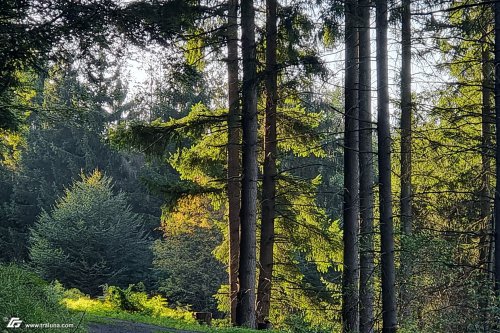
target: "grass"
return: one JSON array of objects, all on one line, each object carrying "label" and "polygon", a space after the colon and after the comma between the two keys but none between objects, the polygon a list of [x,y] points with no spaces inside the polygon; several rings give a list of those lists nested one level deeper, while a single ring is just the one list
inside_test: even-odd
[{"label": "grass", "polygon": [[42,330],[45,332],[86,332],[85,323],[81,322],[82,316],[69,310],[59,303],[61,295],[59,294],[60,290],[56,284],[49,284],[33,273],[23,268],[13,265],[0,265],[0,332],[8,332],[7,325],[10,318],[16,317],[23,321],[23,325],[15,332],[24,331],[29,331],[29,329],[24,329],[24,324],[73,324],[74,328],[60,328],[54,329],[46,328]]},{"label": "grass", "polygon": [[[167,306],[166,300],[159,296],[149,297],[143,292],[134,292],[129,289],[125,290],[110,286],[102,299],[94,299],[82,294],[76,290],[70,290],[66,292],[62,302],[67,308],[73,311],[85,312],[86,321],[105,323],[112,319],[124,320],[138,323],[142,323],[180,330],[197,332],[216,333],[255,333],[255,330],[240,328],[228,327],[227,322],[219,320],[212,321],[214,326],[199,325],[194,319],[191,312],[184,309],[173,309]],[[127,311],[123,309],[125,305],[136,309]]]},{"label": "grass", "polygon": [[[42,332],[68,332],[81,333],[86,332],[87,322],[107,323],[111,319],[115,319],[154,325],[162,327],[186,331],[213,333],[255,333],[257,330],[230,327],[226,321],[220,320],[212,320],[213,326],[200,325],[194,319],[191,312],[185,309],[176,309],[168,307],[166,300],[160,296],[148,297],[146,293],[132,290],[132,286],[125,290],[115,287],[108,287],[105,291],[105,296],[99,299],[91,298],[74,289],[66,290],[58,283],[49,284],[35,274],[24,268],[13,265],[0,265],[0,333],[6,333],[12,331],[6,327],[10,318],[15,317],[20,318],[24,324],[42,324],[46,323],[55,324],[74,324],[73,328],[60,328],[54,329],[44,328]],[[33,331],[22,326],[15,332]]]}]

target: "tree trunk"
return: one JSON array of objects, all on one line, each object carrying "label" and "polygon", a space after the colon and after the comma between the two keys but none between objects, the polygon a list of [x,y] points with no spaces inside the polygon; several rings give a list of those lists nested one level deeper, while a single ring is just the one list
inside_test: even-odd
[{"label": "tree trunk", "polygon": [[489,329],[489,299],[488,294],[491,289],[491,269],[490,256],[491,238],[490,236],[492,228],[490,215],[491,211],[491,194],[490,183],[491,165],[490,148],[492,144],[491,107],[491,82],[490,78],[492,73],[491,62],[486,36],[487,32],[485,30],[482,42],[481,58],[482,72],[482,110],[481,119],[482,126],[481,149],[481,171],[480,210],[480,217],[482,221],[482,228],[481,232],[479,264],[485,271],[485,283],[481,287],[483,294],[480,305],[483,315],[484,329],[486,333]]},{"label": "tree trunk", "polygon": [[495,99],[495,107],[496,145],[495,149],[496,153],[496,181],[494,201],[494,224],[495,228],[494,232],[495,248],[494,272],[495,278],[495,291],[500,295],[500,216],[500,2],[495,2],[494,6],[495,16],[495,42],[494,51],[495,57],[494,61],[495,75],[494,89]]},{"label": "tree trunk", "polygon": [[359,310],[360,324],[359,329],[360,333],[372,333],[374,329],[373,301],[374,297],[373,291],[374,257],[373,245],[374,199],[373,186],[374,186],[372,137],[373,131],[371,109],[371,70],[370,25],[370,0],[359,0],[359,7],[360,18],[359,31],[359,152],[360,186],[359,190],[360,202],[360,283]]},{"label": "tree trunk", "polygon": [[359,185],[358,142],[358,100],[357,79],[358,75],[357,64],[357,50],[358,36],[356,26],[356,0],[347,0],[345,4],[345,64],[346,68],[345,79],[345,127],[344,152],[343,233],[344,252],[343,257],[344,263],[342,293],[343,300],[342,307],[343,333],[356,332],[359,328],[359,315],[358,311],[359,291],[358,247],[359,225],[358,221],[359,213],[358,193]]},{"label": "tree trunk", "polygon": [[257,85],[256,62],[255,23],[255,12],[252,0],[241,0],[241,9],[243,72],[242,103],[242,131],[243,135],[242,150],[242,174],[240,219],[241,225],[240,248],[239,277],[240,286],[238,294],[237,315],[237,325],[255,328],[256,324],[255,311],[256,251],[256,226],[258,170],[257,153],[257,132],[258,128],[257,111]]},{"label": "tree trunk", "polygon": [[381,274],[382,296],[382,315],[383,323],[382,332],[387,333],[396,332],[397,326],[395,287],[394,239],[392,208],[391,177],[391,139],[389,105],[388,76],[387,29],[388,31],[387,10],[387,0],[377,0],[376,2],[377,70],[377,87],[378,91],[377,95],[378,109],[378,152],[380,207],[379,205],[380,217],[381,251]]},{"label": "tree trunk", "polygon": [[264,157],[262,196],[260,255],[260,271],[258,284],[257,303],[257,323],[264,323],[269,317],[272,281],[273,263],[274,231],[275,207],[276,185],[276,166],[277,146],[276,127],[277,95],[277,76],[276,59],[277,37],[277,0],[266,0],[266,95]]},{"label": "tree trunk", "polygon": [[239,105],[238,52],[238,29],[237,22],[238,0],[228,0],[228,7],[227,36],[227,49],[228,57],[227,61],[228,81],[228,104],[229,108],[228,117],[228,137],[227,170],[228,183],[227,185],[229,225],[229,264],[230,304],[231,324],[236,325],[236,313],[238,286],[238,278],[240,231],[240,220],[239,216],[241,191],[240,186],[240,112]]},{"label": "tree trunk", "polygon": [[410,295],[408,289],[409,280],[412,275],[412,270],[408,255],[407,242],[407,237],[411,235],[412,231],[412,191],[411,176],[412,164],[411,160],[412,128],[412,107],[411,84],[411,0],[403,0],[402,25],[402,57],[401,80],[401,187],[400,191],[401,223],[401,264],[400,268],[401,286],[401,314],[402,320],[409,319],[411,314],[410,301]]}]

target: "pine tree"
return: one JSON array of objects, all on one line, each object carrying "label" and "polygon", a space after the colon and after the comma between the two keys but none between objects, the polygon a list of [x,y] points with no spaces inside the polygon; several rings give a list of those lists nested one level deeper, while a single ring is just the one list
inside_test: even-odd
[{"label": "pine tree", "polygon": [[394,237],[392,209],[391,166],[391,138],[389,108],[388,74],[387,33],[388,22],[387,18],[388,14],[387,0],[376,0],[377,61],[377,87],[378,92],[377,96],[378,114],[377,120],[378,130],[378,156],[380,205],[379,203],[380,217],[381,257],[382,310],[383,325],[382,332],[387,333],[396,332],[397,326],[395,287]]},{"label": "pine tree", "polygon": [[344,194],[343,215],[344,261],[342,295],[343,299],[342,308],[343,332],[348,333],[356,332],[359,328],[359,314],[358,310],[359,294],[359,267],[358,249],[359,223],[359,191],[358,132],[359,126],[358,121],[359,117],[357,80],[358,72],[357,63],[358,53],[357,49],[358,43],[358,34],[356,24],[357,1],[351,0],[345,2],[345,66],[346,70],[345,79],[345,117],[344,124],[345,128],[344,145]]},{"label": "pine tree", "polygon": [[494,8],[495,35],[494,58],[495,78],[494,85],[495,107],[496,145],[495,149],[496,155],[496,171],[495,169],[496,180],[494,202],[494,222],[495,220],[494,235],[495,251],[494,266],[495,290],[498,296],[500,290],[500,129],[500,67],[500,3],[495,1]]},{"label": "pine tree", "polygon": [[132,212],[123,192],[114,195],[111,179],[96,171],[88,176],[82,175],[82,180],[74,183],[57,202],[51,212],[43,211],[38,221],[31,231],[30,242],[30,258],[37,271],[46,279],[51,280],[57,279],[65,286],[69,288],[75,287],[86,293],[96,295],[100,290],[102,285],[106,283],[123,287],[143,280],[145,271],[151,259],[150,244],[143,230],[141,218]]},{"label": "pine tree", "polygon": [[242,174],[240,219],[241,227],[239,275],[240,288],[238,295],[237,316],[236,320],[238,325],[252,328],[256,327],[255,306],[256,258],[256,232],[258,164],[257,159],[257,132],[258,128],[257,109],[257,87],[255,25],[255,12],[253,0],[241,0],[241,22],[242,30],[241,34],[243,62],[242,110]]},{"label": "pine tree", "polygon": [[359,174],[360,187],[359,191],[360,203],[360,293],[359,315],[360,319],[359,332],[364,333],[371,333],[374,329],[374,292],[373,288],[374,278],[374,250],[373,246],[374,202],[374,178],[373,130],[371,108],[371,79],[370,16],[370,2],[365,0],[359,0],[359,7],[360,18],[359,37],[359,141]]},{"label": "pine tree", "polygon": [[412,212],[411,155],[412,117],[411,74],[411,2],[408,0],[404,0],[402,4],[402,44],[401,87],[401,183],[400,204],[402,244],[401,255],[401,272],[402,284],[400,297],[402,306],[401,316],[403,321],[410,316],[411,311],[409,301],[409,292],[406,285],[411,277],[411,265],[406,254],[408,250],[405,246],[406,238],[410,236],[412,232]]},{"label": "pine tree", "polygon": [[227,121],[228,129],[227,170],[227,175],[228,181],[227,185],[228,207],[229,261],[230,307],[231,323],[236,325],[236,313],[238,286],[239,249],[240,237],[240,217],[239,217],[241,193],[240,182],[240,140],[241,135],[240,112],[239,80],[238,76],[239,72],[238,55],[238,24],[237,20],[238,8],[238,0],[228,0],[228,7],[227,34],[227,51],[228,57],[227,61],[228,81],[228,104],[229,108]]},{"label": "pine tree", "polygon": [[264,142],[264,158],[262,188],[262,196],[260,246],[258,291],[257,298],[257,323],[263,323],[269,319],[273,271],[275,231],[276,199],[276,183],[277,171],[276,167],[277,153],[277,135],[276,131],[277,113],[277,63],[276,59],[277,53],[277,0],[266,0],[266,80],[265,84],[266,90],[266,102],[264,126],[265,127]]}]

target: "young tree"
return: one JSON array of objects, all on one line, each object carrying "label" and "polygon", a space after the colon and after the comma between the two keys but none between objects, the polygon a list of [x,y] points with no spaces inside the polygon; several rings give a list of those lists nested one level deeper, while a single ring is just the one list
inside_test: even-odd
[{"label": "young tree", "polygon": [[252,328],[256,327],[255,308],[256,257],[256,230],[257,196],[258,167],[257,154],[257,132],[258,128],[257,109],[257,87],[255,27],[255,12],[253,0],[241,0],[241,32],[243,64],[242,109],[242,173],[240,221],[241,225],[240,248],[239,276],[240,288],[238,293],[237,316],[236,320],[238,325]]},{"label": "young tree", "polygon": [[358,41],[357,23],[356,18],[357,0],[347,0],[345,4],[345,104],[344,171],[344,194],[343,213],[344,263],[342,293],[343,297],[342,309],[343,333],[349,333],[356,332],[359,328],[359,315],[358,311],[359,293],[359,266],[358,254],[359,204],[358,200],[359,180],[358,147],[358,133],[359,123],[357,79],[358,74],[357,63],[358,53],[357,49]]},{"label": "young tree", "polygon": [[377,65],[377,96],[378,114],[377,118],[378,128],[378,156],[380,205],[379,203],[380,217],[381,257],[382,310],[383,325],[382,329],[383,333],[389,333],[396,332],[397,326],[395,287],[394,237],[392,209],[391,176],[391,139],[389,105],[389,90],[387,41],[388,19],[387,20],[388,13],[387,0],[376,0],[376,41],[377,49],[376,53]]},{"label": "young tree", "polygon": [[30,242],[30,257],[37,271],[45,278],[49,280],[57,279],[67,287],[75,287],[86,293],[96,296],[102,285],[107,283],[122,287],[144,280],[144,271],[151,259],[150,243],[142,229],[142,222],[139,216],[132,212],[123,192],[114,195],[111,179],[102,175],[98,170],[88,176],[82,175],[82,180],[75,183],[56,204],[52,212],[42,212],[39,220],[31,231]]}]

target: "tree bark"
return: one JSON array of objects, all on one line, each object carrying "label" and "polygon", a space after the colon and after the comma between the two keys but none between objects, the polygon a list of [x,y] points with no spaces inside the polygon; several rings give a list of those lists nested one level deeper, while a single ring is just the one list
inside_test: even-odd
[{"label": "tree bark", "polygon": [[272,283],[273,263],[274,231],[275,207],[276,185],[276,166],[277,148],[276,125],[277,97],[277,73],[276,60],[277,38],[277,0],[266,0],[266,99],[265,122],[264,155],[262,194],[261,225],[260,256],[260,271],[258,284],[257,303],[257,323],[263,323],[269,319],[271,292]]},{"label": "tree bark", "polygon": [[376,20],[377,50],[376,54],[377,60],[377,87],[378,91],[377,95],[378,109],[378,156],[380,205],[379,203],[380,219],[381,251],[381,274],[382,296],[382,315],[383,323],[382,332],[387,333],[396,332],[397,328],[397,318],[395,288],[394,238],[392,207],[391,178],[391,139],[389,105],[388,76],[388,60],[387,45],[388,15],[387,0],[376,0]]},{"label": "tree bark", "polygon": [[240,286],[238,294],[237,315],[237,325],[255,328],[256,324],[255,311],[256,254],[256,229],[257,195],[258,166],[257,157],[257,132],[258,128],[257,111],[257,84],[256,61],[255,22],[255,13],[253,0],[241,0],[241,21],[242,29],[241,33],[243,62],[242,112],[242,131],[243,135],[242,150],[242,175],[240,221],[241,225],[240,246],[239,278]]},{"label": "tree bark", "polygon": [[408,257],[407,238],[412,232],[412,185],[411,181],[412,163],[411,159],[412,129],[412,107],[411,84],[411,0],[403,0],[402,4],[403,8],[402,17],[402,56],[401,79],[401,181],[400,197],[401,221],[401,264],[400,268],[401,286],[401,314],[402,320],[409,319],[411,314],[410,303],[410,295],[407,287],[412,274],[411,264]]},{"label": "tree bark", "polygon": [[229,231],[229,264],[230,304],[231,324],[236,325],[236,313],[238,286],[238,277],[240,233],[240,220],[239,216],[241,191],[240,184],[240,123],[238,63],[238,29],[237,22],[238,0],[228,0],[228,7],[227,34],[227,45],[228,97],[228,104],[229,108],[228,117],[228,138],[227,169],[228,185],[227,183]]},{"label": "tree bark", "polygon": [[346,69],[345,78],[345,124],[344,157],[343,224],[343,236],[344,250],[343,259],[344,263],[342,293],[342,310],[343,332],[348,333],[356,332],[359,328],[359,314],[358,310],[359,294],[358,244],[359,228],[359,204],[358,200],[359,186],[358,141],[358,94],[357,79],[358,75],[357,64],[357,50],[358,36],[356,26],[356,0],[346,0],[345,5],[345,65]]},{"label": "tree bark", "polygon": [[494,6],[495,18],[495,40],[494,53],[495,57],[494,61],[495,75],[494,87],[495,101],[495,107],[496,145],[495,150],[496,168],[495,172],[496,176],[496,181],[494,201],[494,226],[495,256],[494,264],[495,288],[497,295],[500,294],[500,215],[500,2],[495,2]]},{"label": "tree bark", "polygon": [[487,297],[491,287],[491,268],[490,258],[492,221],[490,217],[491,209],[491,191],[490,184],[491,164],[490,149],[492,144],[491,93],[491,81],[490,77],[492,72],[490,54],[490,49],[487,43],[486,36],[487,32],[484,30],[484,36],[482,40],[481,60],[482,70],[482,85],[481,89],[482,95],[482,108],[481,121],[482,125],[481,148],[481,166],[480,215],[482,222],[482,228],[481,232],[479,264],[485,271],[485,283],[481,287],[484,294],[480,303],[480,307],[483,313],[483,327],[486,333],[489,329],[489,297]]},{"label": "tree bark", "polygon": [[372,333],[374,329],[373,300],[374,302],[373,286],[374,264],[374,253],[373,249],[374,197],[373,189],[374,183],[372,138],[373,132],[371,109],[371,72],[370,23],[370,0],[359,0],[359,7],[360,18],[359,31],[359,147],[360,186],[359,190],[360,204],[360,269],[359,310],[360,324],[359,329],[360,333]]}]

